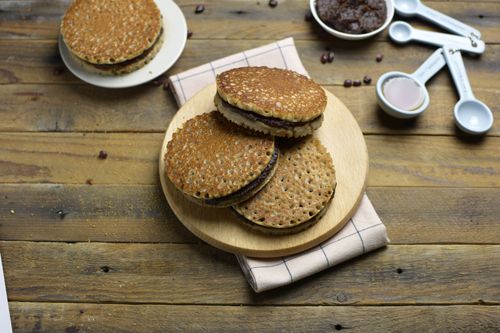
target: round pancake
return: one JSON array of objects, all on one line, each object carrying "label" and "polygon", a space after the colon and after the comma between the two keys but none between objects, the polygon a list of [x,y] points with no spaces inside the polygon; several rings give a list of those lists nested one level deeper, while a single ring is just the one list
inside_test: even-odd
[{"label": "round pancake", "polygon": [[301,137],[312,134],[317,129],[321,126],[324,117],[322,115],[308,122],[296,122],[291,126],[274,126],[265,121],[261,121],[262,118],[269,119],[273,119],[259,116],[249,111],[242,110],[231,105],[220,98],[219,94],[216,94],[214,100],[215,105],[218,110],[224,117],[240,126],[262,133],[280,137]]},{"label": "round pancake", "polygon": [[280,161],[274,176],[266,186],[252,198],[233,207],[240,218],[253,227],[268,233],[291,233],[301,231],[317,222],[326,211],[334,194],[336,183],[335,171],[332,159],[324,146],[315,138],[309,136],[296,142],[283,142],[280,146]]},{"label": "round pancake", "polygon": [[66,12],[61,23],[61,33],[65,43],[71,52],[81,59],[94,64],[116,64],[137,57],[152,46],[161,32],[162,24],[161,13],[153,0],[115,0],[111,1],[93,0],[75,0]]},{"label": "round pancake", "polygon": [[158,37],[157,42],[153,46],[140,56],[130,60],[116,64],[111,65],[107,64],[102,64],[98,65],[92,64],[81,59],[72,54],[72,56],[86,71],[103,75],[117,75],[126,74],[137,70],[143,67],[151,61],[156,55],[160,50],[163,44],[164,39],[164,35],[162,32]]},{"label": "round pancake", "polygon": [[327,100],[324,90],[316,83],[310,79],[291,70],[263,67],[242,67],[229,70],[218,75],[216,80],[217,86],[217,91],[221,98],[230,104],[243,110],[250,111],[266,117],[271,117],[294,122],[299,122],[309,121],[321,115],[326,108]]},{"label": "round pancake", "polygon": [[182,127],[175,132],[167,145],[167,152],[164,158],[167,177],[187,198],[203,205],[225,207],[247,199],[263,187],[273,175],[277,164],[278,153],[273,137],[259,135],[251,131],[243,130],[226,119],[215,110],[195,117],[185,122]]}]

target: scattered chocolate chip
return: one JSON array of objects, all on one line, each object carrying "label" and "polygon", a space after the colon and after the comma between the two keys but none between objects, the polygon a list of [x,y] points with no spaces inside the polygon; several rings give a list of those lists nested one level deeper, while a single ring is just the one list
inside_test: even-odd
[{"label": "scattered chocolate chip", "polygon": [[334,58],[334,53],[332,52],[328,52],[327,57],[328,62],[331,63],[333,62]]},{"label": "scattered chocolate chip", "polygon": [[91,185],[93,185],[93,179],[90,179],[90,178],[86,180],[86,184]]},{"label": "scattered chocolate chip", "polygon": [[363,82],[368,85],[370,84],[372,80],[370,76],[366,75],[363,77]]},{"label": "scattered chocolate chip", "polygon": [[361,86],[361,80],[354,80],[353,82],[353,86],[357,87]]},{"label": "scattered chocolate chip", "polygon": [[101,266],[100,269],[102,272],[107,273],[110,271],[110,267],[106,266]]},{"label": "scattered chocolate chip", "polygon": [[304,19],[305,21],[310,22],[312,19],[312,15],[311,11],[307,11],[309,12],[306,12]]},{"label": "scattered chocolate chip", "polygon": [[377,62],[381,62],[383,59],[383,55],[381,54],[377,54],[376,56],[376,60]]},{"label": "scattered chocolate chip", "polygon": [[98,158],[101,159],[106,159],[108,156],[107,152],[103,150],[102,149],[99,153]]},{"label": "scattered chocolate chip", "polygon": [[328,61],[328,55],[327,53],[323,53],[320,58],[320,60],[322,64],[326,64]]},{"label": "scattered chocolate chip", "polygon": [[153,85],[158,86],[163,85],[164,81],[165,81],[165,77],[163,76],[159,76],[159,77],[155,79],[152,81]]},{"label": "scattered chocolate chip", "polygon": [[403,269],[399,268],[398,267],[396,271],[398,274],[402,274],[403,273]]},{"label": "scattered chocolate chip", "polygon": [[273,8],[277,6],[278,5],[278,1],[276,0],[269,0],[269,6]]},{"label": "scattered chocolate chip", "polygon": [[202,4],[198,4],[195,9],[195,13],[198,14],[203,13],[205,9],[205,6]]},{"label": "scattered chocolate chip", "polygon": [[187,35],[187,37],[188,39],[192,37],[193,33],[192,31],[188,30]]},{"label": "scattered chocolate chip", "polygon": [[55,213],[59,215],[60,219],[64,219],[64,218],[67,214],[67,212],[61,209],[62,210],[59,210]]},{"label": "scattered chocolate chip", "polygon": [[347,80],[344,81],[344,87],[351,87],[353,83],[352,80],[347,79]]},{"label": "scattered chocolate chip", "polygon": [[63,75],[64,69],[65,68],[59,67],[55,68],[53,70],[53,75],[58,76],[60,76],[62,73]]},{"label": "scattered chocolate chip", "polygon": [[484,15],[480,14],[477,16],[481,19],[484,18]]},{"label": "scattered chocolate chip", "polygon": [[339,331],[343,329],[343,326],[341,324],[337,324],[334,326],[335,330]]}]

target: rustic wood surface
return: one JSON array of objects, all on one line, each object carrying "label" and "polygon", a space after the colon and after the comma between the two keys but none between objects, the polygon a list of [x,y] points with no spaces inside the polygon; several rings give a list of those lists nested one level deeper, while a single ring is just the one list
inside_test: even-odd
[{"label": "rustic wood surface", "polygon": [[[179,61],[163,78],[223,56],[292,35],[302,60],[313,78],[342,100],[354,115],[364,133],[371,159],[367,193],[388,229],[392,245],[286,287],[256,295],[244,279],[234,256],[204,244],[181,225],[163,198],[158,177],[157,160],[164,131],[177,110],[173,96],[158,82],[123,90],[107,90],[84,84],[65,70],[57,51],[58,23],[70,0],[0,0],[0,243],[13,325],[15,332],[79,332],[252,331],[453,332],[499,332],[500,322],[500,122],[498,102],[500,95],[500,3],[496,0],[467,1],[445,0],[425,1],[431,6],[479,29],[487,43],[486,53],[478,58],[468,56],[464,59],[475,95],[492,108],[497,122],[485,138],[471,138],[460,133],[453,124],[452,108],[457,99],[449,73],[444,69],[428,84],[432,105],[417,121],[398,121],[388,117],[377,108],[373,85],[346,89],[342,81],[370,75],[374,83],[380,74],[391,70],[414,71],[434,49],[416,44],[397,46],[389,42],[386,32],[367,42],[344,42],[322,33],[313,22],[306,22],[307,0],[281,0],[276,8],[269,8],[266,0],[242,1],[221,0],[205,1],[205,13],[194,14],[195,1],[178,0],[193,33]],[[328,46],[335,54],[334,63],[323,65],[318,59]],[[438,30],[415,18],[410,22],[423,29]],[[101,149],[110,155],[105,161],[96,158]],[[381,63],[374,62],[377,53],[385,55]]]}]

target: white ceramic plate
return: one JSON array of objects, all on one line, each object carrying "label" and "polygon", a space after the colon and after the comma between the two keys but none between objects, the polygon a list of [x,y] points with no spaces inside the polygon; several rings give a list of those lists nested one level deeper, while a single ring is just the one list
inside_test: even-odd
[{"label": "white ceramic plate", "polygon": [[96,86],[108,88],[124,88],[139,85],[155,78],[167,71],[176,61],[179,57],[184,49],[187,37],[187,26],[185,18],[179,7],[171,0],[154,0],[163,16],[164,40],[163,44],[157,55],[146,65],[138,70],[128,74],[113,76],[106,76],[86,71],[72,56],[64,42],[62,36],[59,36],[59,50],[63,61],[68,68],[75,76],[88,83]]}]

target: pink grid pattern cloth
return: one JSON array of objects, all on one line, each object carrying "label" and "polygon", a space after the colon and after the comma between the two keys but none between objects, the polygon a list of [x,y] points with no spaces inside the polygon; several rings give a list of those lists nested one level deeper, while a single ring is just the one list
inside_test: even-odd
[{"label": "pink grid pattern cloth", "polygon": [[[246,278],[256,293],[286,285],[353,258],[386,245],[389,241],[386,229],[366,195],[364,195],[358,210],[345,226],[334,236],[320,245],[303,252],[290,256],[269,259],[253,258],[237,255],[238,261]],[[169,77],[170,86],[179,106],[183,105],[191,97],[207,85],[214,82],[217,74],[232,68],[247,66],[265,66],[290,69],[307,76],[309,76],[298,55],[293,38],[287,38],[276,42],[228,56]]]}]

